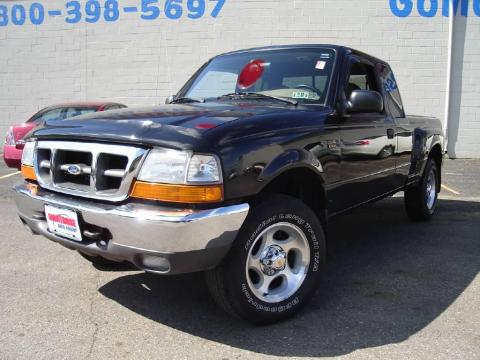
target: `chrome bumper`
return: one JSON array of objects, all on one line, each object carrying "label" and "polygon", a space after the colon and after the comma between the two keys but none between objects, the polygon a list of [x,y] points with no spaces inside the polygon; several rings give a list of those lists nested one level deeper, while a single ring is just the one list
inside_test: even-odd
[{"label": "chrome bumper", "polygon": [[[146,271],[167,274],[174,274],[200,271],[215,267],[227,253],[246,217],[249,210],[249,204],[235,205],[206,210],[186,210],[149,204],[129,203],[121,205],[107,204],[95,201],[84,200],[41,190],[34,194],[27,188],[25,183],[14,188],[18,213],[23,223],[35,234],[40,234],[68,248],[77,250],[92,255],[98,255],[114,261],[127,261]],[[47,204],[77,211],[84,241],[78,242],[63,238],[49,231],[46,220],[44,208]]]}]

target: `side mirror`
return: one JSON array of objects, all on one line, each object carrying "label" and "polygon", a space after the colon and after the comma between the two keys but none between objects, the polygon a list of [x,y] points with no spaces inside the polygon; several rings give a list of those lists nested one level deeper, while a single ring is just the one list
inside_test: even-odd
[{"label": "side mirror", "polygon": [[175,96],[173,95],[168,96],[165,100],[165,104],[167,104],[167,105],[172,103],[175,98]]},{"label": "side mirror", "polygon": [[382,96],[379,92],[375,91],[367,90],[354,90],[351,95],[347,105],[347,111],[351,113],[381,113],[384,108],[384,104]]}]

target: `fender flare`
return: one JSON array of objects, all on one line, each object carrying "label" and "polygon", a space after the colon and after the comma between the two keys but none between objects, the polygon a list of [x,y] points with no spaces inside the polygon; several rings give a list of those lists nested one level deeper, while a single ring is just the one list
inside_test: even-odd
[{"label": "fender flare", "polygon": [[307,169],[318,176],[319,181],[323,184],[325,183],[323,166],[319,160],[309,151],[302,149],[290,149],[277,156],[268,164],[265,167],[258,177],[259,181],[263,182],[262,190],[267,187],[270,183],[283,174],[289,171],[297,169]]}]

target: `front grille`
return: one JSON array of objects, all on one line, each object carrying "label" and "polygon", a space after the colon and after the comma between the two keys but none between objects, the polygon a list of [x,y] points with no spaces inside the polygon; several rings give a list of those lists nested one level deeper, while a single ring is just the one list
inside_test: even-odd
[{"label": "front grille", "polygon": [[52,190],[78,196],[111,201],[121,201],[127,198],[131,184],[138,172],[142,161],[146,153],[146,149],[130,146],[102,144],[96,143],[84,143],[60,141],[39,141],[36,146],[35,159],[35,165],[37,176],[40,186]]}]

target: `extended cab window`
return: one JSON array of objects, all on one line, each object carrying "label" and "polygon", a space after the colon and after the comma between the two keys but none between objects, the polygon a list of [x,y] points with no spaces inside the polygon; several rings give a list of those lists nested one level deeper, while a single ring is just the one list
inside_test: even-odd
[{"label": "extended cab window", "polygon": [[315,48],[313,49],[285,49],[262,51],[253,51],[229,54],[216,57],[179,93],[177,97],[201,98],[206,100],[215,99],[224,95],[235,93],[255,93],[295,100],[303,103],[324,104],[327,96],[335,60],[335,51],[331,49]]},{"label": "extended cab window", "polygon": [[384,91],[385,95],[386,105],[393,116],[397,118],[401,118],[405,117],[405,114],[402,100],[395,76],[389,66],[385,64],[378,64],[378,73],[380,77]]}]

